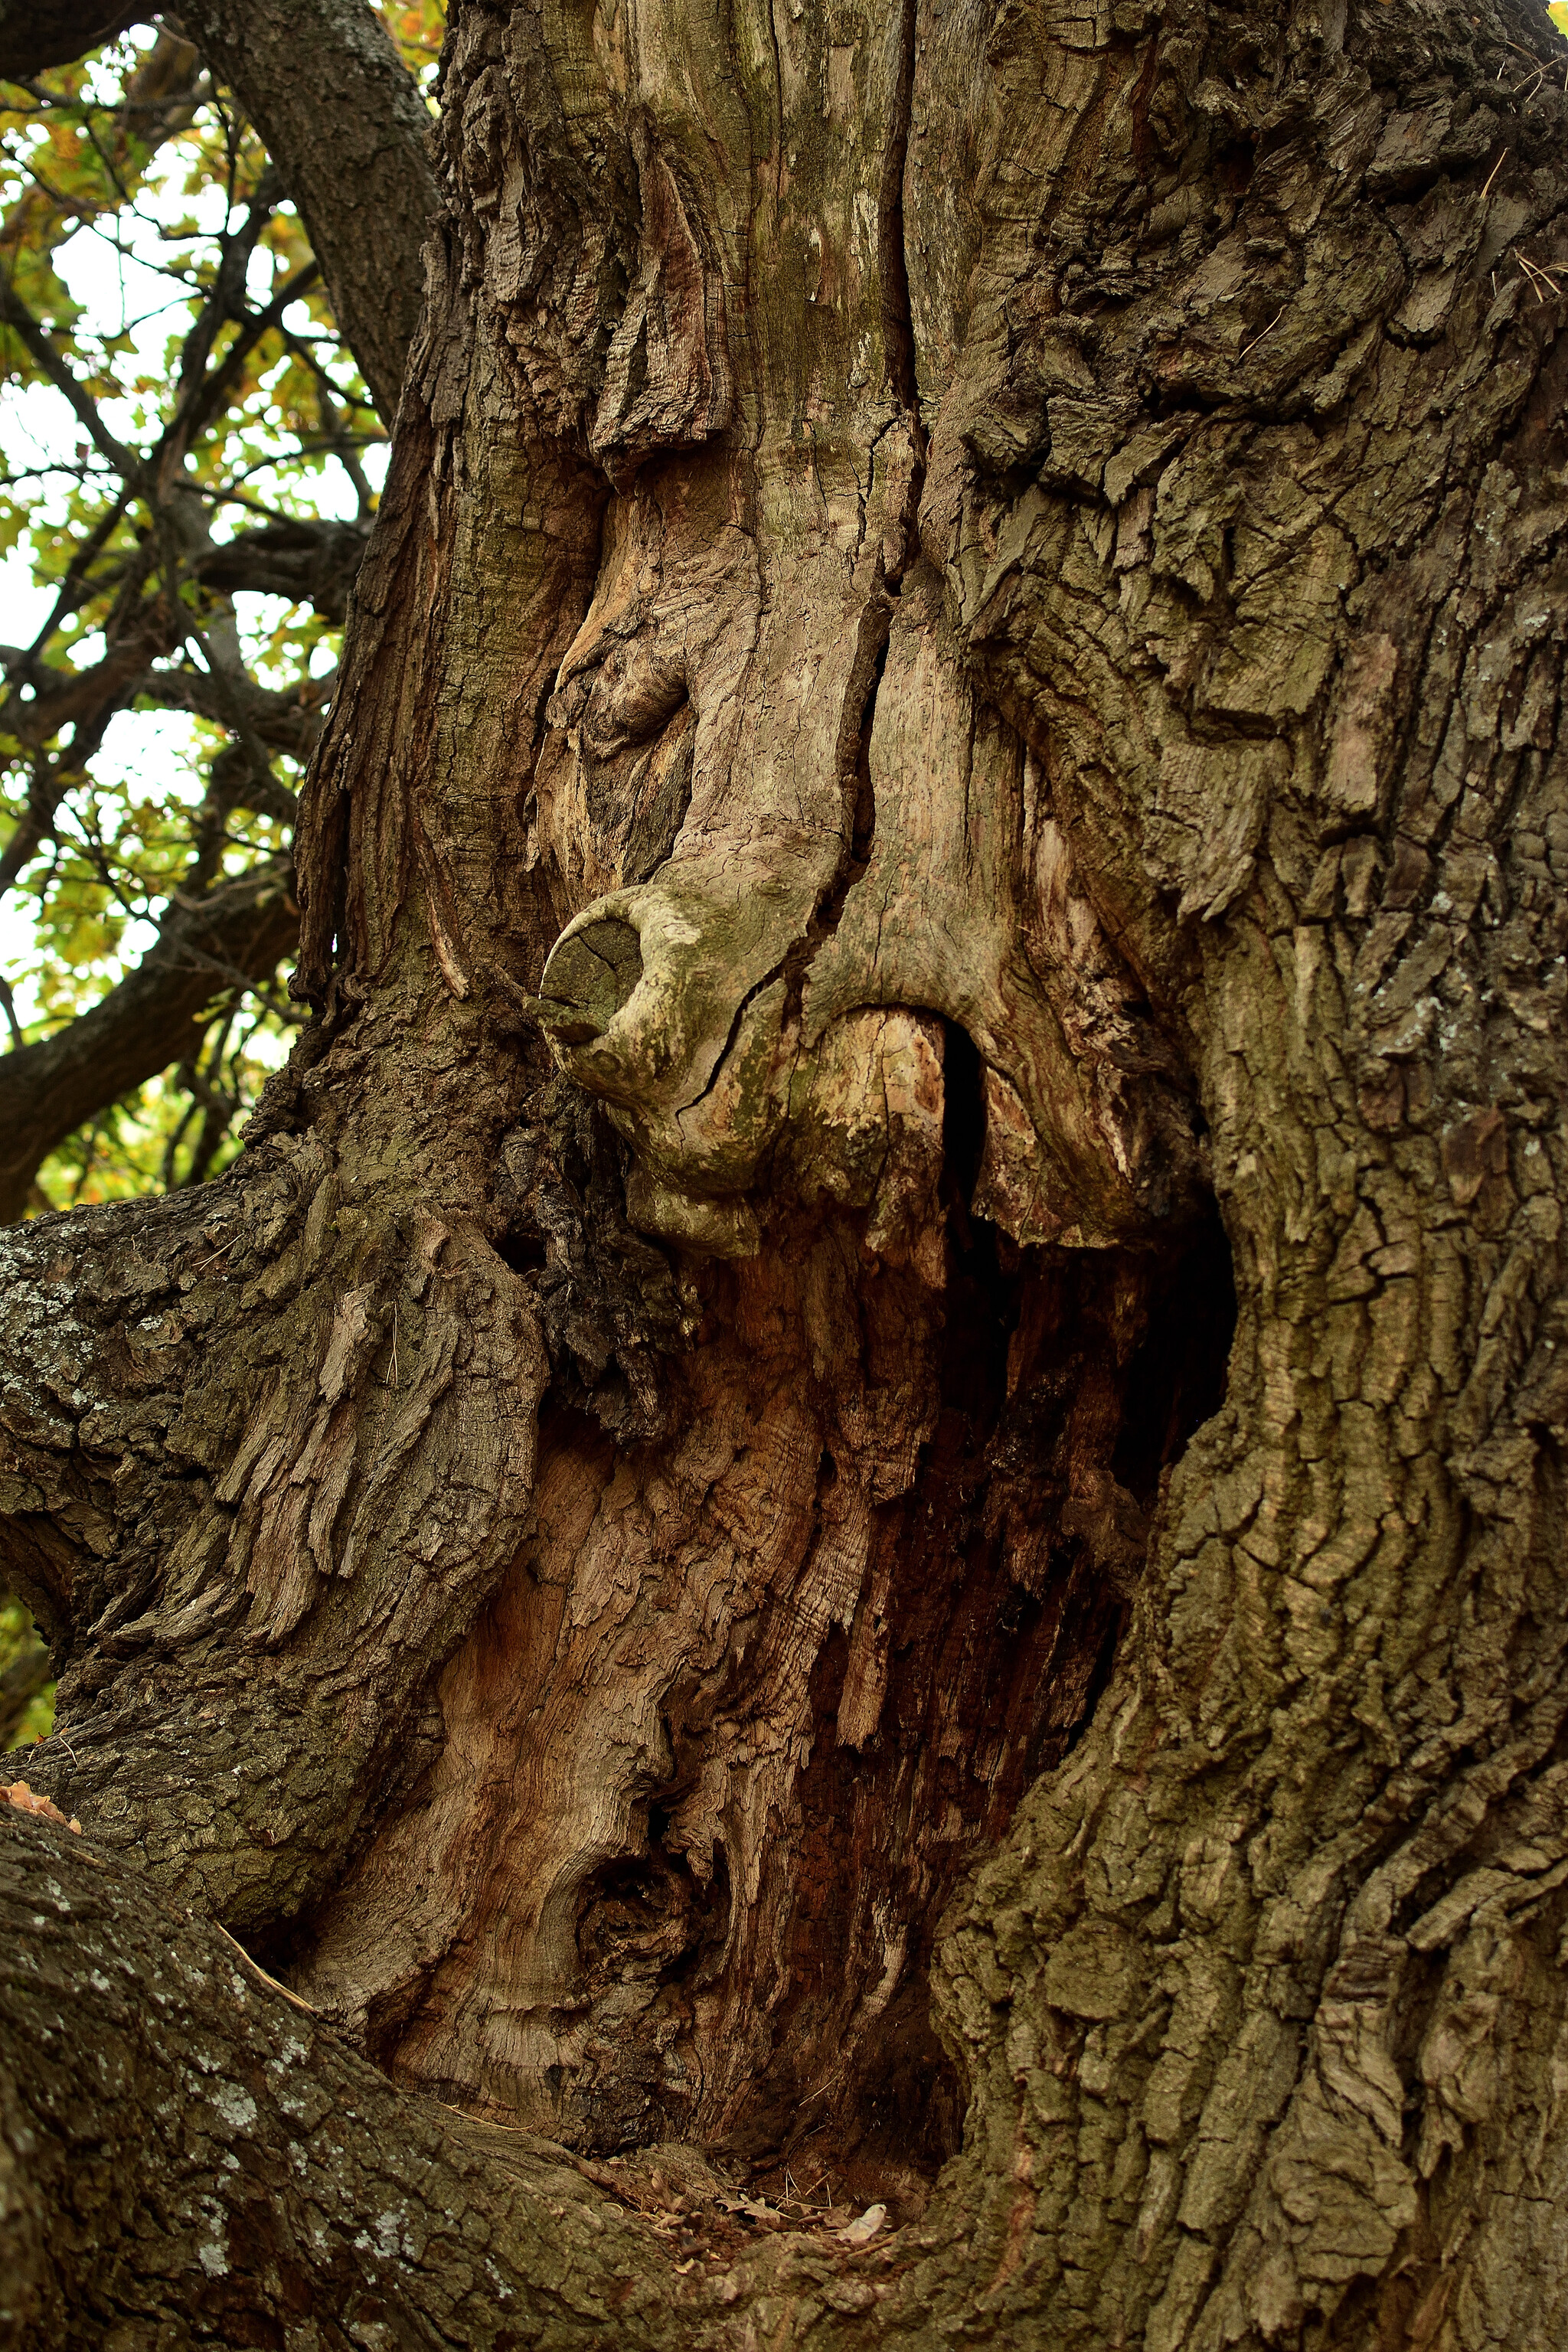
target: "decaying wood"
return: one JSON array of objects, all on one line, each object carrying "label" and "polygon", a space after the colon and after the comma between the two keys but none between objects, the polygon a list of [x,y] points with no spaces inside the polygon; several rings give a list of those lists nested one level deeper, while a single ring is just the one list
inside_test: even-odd
[{"label": "decaying wood", "polygon": [[[8,1566],[64,1646],[63,1731],[29,1766],[127,1891],[202,1904],[384,2074],[375,2128],[429,2096],[574,2150],[600,2187],[617,2151],[700,2142],[774,2213],[808,2175],[889,2209],[886,2264],[851,2272],[772,2226],[722,2275],[615,2227],[527,2221],[605,2299],[629,2263],[650,2343],[1508,2347],[1563,2334],[1564,1796],[1563,769],[1565,53],[1522,7],[977,8],[454,10],[439,144],[447,220],[301,844],[301,983],[321,1012],[234,1174],[203,1193],[5,1234]],[[288,2343],[356,2341],[358,2276],[310,2266],[314,2338],[222,2221],[231,2275]],[[123,2192],[159,2244],[195,2243],[151,2168]],[[376,2308],[389,2341],[422,2341],[422,2290],[399,2273]],[[110,2262],[71,2244],[59,2290],[107,2294]],[[18,2130],[60,2138],[37,2066]]]}]

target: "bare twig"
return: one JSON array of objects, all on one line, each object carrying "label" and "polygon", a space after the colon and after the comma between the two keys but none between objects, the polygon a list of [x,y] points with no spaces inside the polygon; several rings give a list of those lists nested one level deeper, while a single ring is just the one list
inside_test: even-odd
[{"label": "bare twig", "polygon": [[1282,306],[1265,328],[1237,352],[1236,364],[1239,364],[1274,329],[1285,314],[1286,306]]},{"label": "bare twig", "polygon": [[15,1047],[21,1048],[25,1043],[25,1036],[16,1012],[14,993],[9,982],[0,974],[0,1006],[4,1011]]},{"label": "bare twig", "polygon": [[141,463],[137,457],[113,436],[103,424],[94,401],[55,350],[45,332],[6,280],[0,277],[0,320],[11,328],[41,371],[67,400],[91,439],[126,481],[140,479]]},{"label": "bare twig", "polygon": [[1540,304],[1546,299],[1540,289],[1542,283],[1549,289],[1553,296],[1561,296],[1562,288],[1546,269],[1531,260],[1518,247],[1512,249]]},{"label": "bare twig", "polygon": [[229,1946],[255,1978],[298,2010],[313,2016],[320,2013],[309,2001],[265,1970],[225,1928],[215,1920],[209,1919],[206,1924]]}]

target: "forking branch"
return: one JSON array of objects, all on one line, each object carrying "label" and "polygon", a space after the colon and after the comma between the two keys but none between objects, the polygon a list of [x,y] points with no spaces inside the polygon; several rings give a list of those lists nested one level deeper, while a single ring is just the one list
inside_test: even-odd
[{"label": "forking branch", "polygon": [[[0,335],[10,373],[60,419],[9,468],[10,512],[49,598],[28,643],[0,649],[6,689],[0,714],[10,824],[0,831],[0,887],[12,915],[6,971],[8,1145],[0,1216],[39,1202],[37,1171],[81,1118],[100,1115],[96,1181],[110,1174],[119,1134],[126,1181],[190,1181],[213,1162],[215,1105],[231,1104],[226,1135],[277,1051],[267,1040],[298,1020],[273,975],[294,941],[289,851],[295,791],[332,688],[331,648],[375,504],[365,462],[384,437],[299,218],[304,194],[327,172],[350,180],[353,167],[264,87],[280,52],[254,10],[255,42],[240,46],[188,12],[140,50],[126,42],[79,66],[70,42],[101,38],[100,10],[33,11],[36,55],[8,25],[0,64],[23,79],[3,124],[14,192],[0,226]],[[414,191],[388,210],[378,247],[386,268],[416,287],[428,176],[408,142],[425,103],[367,8],[380,48],[353,48],[366,126]],[[232,1059],[209,1078],[201,1150],[174,1150],[192,1126],[203,1007],[226,985],[254,991],[258,1019],[217,1027]],[[384,298],[371,296],[374,389],[384,409],[403,354]],[[198,790],[159,752],[126,754],[161,713],[181,715]],[[29,989],[11,942],[29,919],[40,947]],[[87,309],[75,300],[83,247],[56,264],[72,237],[91,239]],[[148,337],[165,319],[180,329],[155,373]],[[258,638],[253,596],[291,606]],[[162,1070],[173,1071],[166,1111],[139,1091]],[[334,472],[348,493],[347,515],[320,509]],[[151,1101],[146,1139],[116,1106]],[[268,155],[253,125],[266,112],[282,152]],[[364,319],[347,287],[349,344]]]}]

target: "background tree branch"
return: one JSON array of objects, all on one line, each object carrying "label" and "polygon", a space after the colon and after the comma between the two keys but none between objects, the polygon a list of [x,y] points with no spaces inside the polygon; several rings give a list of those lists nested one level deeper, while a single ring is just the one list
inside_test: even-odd
[{"label": "background tree branch", "polygon": [[[295,938],[286,874],[295,781],[275,766],[308,758],[336,674],[321,669],[320,624],[341,628],[375,505],[365,446],[381,438],[323,318],[319,262],[284,207],[285,177],[247,125],[258,92],[289,45],[289,89],[273,107],[297,173],[314,174],[321,234],[359,242],[368,278],[342,277],[372,338],[384,407],[395,405],[418,279],[418,223],[400,253],[397,158],[421,176],[425,105],[378,18],[367,8],[283,9],[217,31],[245,84],[233,114],[218,63],[205,72],[190,39],[201,24],[169,19],[151,49],[131,49],[118,95],[104,87],[102,62],[39,78],[45,65],[101,37],[90,8],[3,26],[32,104],[7,117],[7,159],[24,165],[23,190],[5,219],[0,326],[15,374],[60,395],[80,432],[68,560],[60,571],[46,527],[37,540],[54,602],[32,644],[4,648],[8,691],[0,717],[19,794],[0,848],[0,887],[79,955],[134,917],[156,925],[157,940],[79,1025],[21,1018],[9,980],[4,1003],[14,1051],[0,1069],[0,1097],[13,1108],[3,1213],[21,1213],[44,1154],[166,1068],[191,1100],[174,1132],[197,1137],[179,1163],[195,1174],[248,1091],[201,1053],[204,1011],[229,1003],[218,1037],[233,1038],[233,985],[265,982]],[[127,430],[116,335],[81,319],[53,259],[80,228],[124,245],[143,187],[167,184],[171,137],[184,133],[194,193],[215,170],[227,184],[226,217],[207,247],[158,265],[194,302],[146,431]],[[112,771],[128,738],[110,730],[133,710],[184,713],[223,738],[200,808],[185,818],[178,772],[168,776],[153,830]],[[261,671],[234,599],[282,598],[301,619],[298,675],[281,685],[275,656]],[[358,510],[353,519],[300,512],[297,492],[326,461],[342,468]],[[332,154],[334,92],[375,159]],[[332,205],[357,190],[377,218],[333,226]],[[82,1174],[122,1115],[82,1146]],[[61,924],[79,906],[89,925]],[[180,899],[160,903],[176,875]]]},{"label": "background tree branch", "polygon": [[421,251],[438,202],[426,151],[428,112],[377,16],[361,0],[198,0],[182,16],[219,79],[234,89],[272,156],[306,226],[340,323],[384,423],[393,420],[422,298]]},{"label": "background tree branch", "polygon": [[286,866],[257,868],[190,905],[174,898],[165,911],[153,949],[98,1004],[47,1039],[22,1046],[0,1058],[0,1223],[22,1214],[39,1166],[58,1143],[109,1102],[195,1053],[208,1026],[214,1001],[267,982],[298,938],[298,912],[289,895],[290,875]]},{"label": "background tree branch", "polygon": [[[422,296],[420,249],[438,201],[425,149],[429,113],[378,17],[363,0],[192,0],[178,20],[257,126],[305,224],[339,319],[384,422],[393,420]],[[0,23],[0,76],[23,80],[79,57],[146,15],[141,8],[7,5]]]}]

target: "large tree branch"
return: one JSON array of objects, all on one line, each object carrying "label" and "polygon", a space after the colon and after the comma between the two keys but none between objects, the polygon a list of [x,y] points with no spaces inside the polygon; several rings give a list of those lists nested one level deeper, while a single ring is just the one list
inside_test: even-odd
[{"label": "large tree branch", "polygon": [[150,2347],[195,2322],[205,2341],[323,2346],[464,2346],[470,2352],[618,2346],[701,2352],[754,2345],[870,2346],[921,2326],[930,2242],[785,2226],[778,2210],[736,2193],[691,2150],[673,2148],[611,2167],[583,2163],[547,2138],[477,2121],[429,2098],[396,2090],[304,2002],[269,1977],[220,1928],[174,1903],[58,1816],[31,1809],[25,1789],[19,1803],[0,1799],[0,2345],[98,2347],[111,2310],[116,2344]]},{"label": "large tree branch", "polygon": [[428,113],[380,21],[363,0],[266,0],[240,6],[236,0],[195,0],[182,11],[182,23],[252,119],[304,221],[338,320],[384,421],[393,419],[422,297],[421,248],[437,199],[425,149]]},{"label": "large tree branch", "polygon": [[[609,2199],[546,2144],[473,2125],[427,2100],[399,2094],[302,2004],[271,1983],[221,1931],[181,1911],[64,1827],[0,1802],[0,2334],[5,2345],[98,2346],[110,2310],[120,2315],[115,2340],[148,2346],[199,2307],[202,2333],[224,2342],[568,2347],[673,2343],[672,2255],[647,2221]],[[709,2340],[700,2320],[682,2342]]]},{"label": "large tree branch", "polygon": [[[149,671],[137,690],[163,708],[188,710],[229,727],[243,726],[262,743],[302,760],[309,757],[321,727],[321,706],[330,698],[336,672],[293,688],[270,689],[258,687],[246,675],[231,672],[219,681],[214,675],[187,667]],[[244,804],[258,808],[263,804],[252,799]]]},{"label": "large tree branch", "polygon": [[240,878],[193,908],[172,904],[154,948],[93,1009],[48,1038],[0,1058],[0,1222],[21,1215],[37,1170],[50,1150],[94,1111],[193,1052],[201,1039],[204,1009],[226,983],[263,981],[294,943],[299,918],[278,867],[265,867]]},{"label": "large tree branch", "polygon": [[368,533],[358,525],[321,520],[281,522],[237,534],[232,540],[216,545],[192,567],[205,587],[227,594],[247,591],[284,596],[308,604],[340,625],[345,616],[348,593],[364,551]]},{"label": "large tree branch", "polygon": [[[190,573],[208,590],[226,596],[247,592],[282,596],[310,606],[341,626],[349,593],[369,535],[357,524],[300,519],[246,531],[198,551],[189,564]],[[11,687],[33,688],[30,699],[7,703],[5,725],[26,743],[39,747],[64,728],[104,709],[118,706],[132,691],[154,690],[141,676],[148,665],[177,645],[186,615],[173,612],[167,598],[155,591],[117,629],[111,649],[100,662],[77,672],[50,667],[31,649],[0,647]],[[256,688],[257,707],[300,703],[298,693]],[[13,860],[7,866],[8,879],[20,868]],[[283,748],[299,749],[291,739]]]},{"label": "large tree branch", "polygon": [[0,79],[25,80],[53,67],[76,60],[89,49],[110,39],[137,20],[142,10],[116,4],[118,0],[0,0]]},{"label": "large tree branch", "polygon": [[[384,26],[364,0],[264,0],[241,6],[234,0],[189,0],[180,22],[254,121],[306,226],[339,321],[384,420],[392,421],[422,296],[421,247],[437,201],[424,144],[429,117]],[[21,79],[81,55],[148,13],[82,0],[37,8],[0,0],[0,75]]]}]

